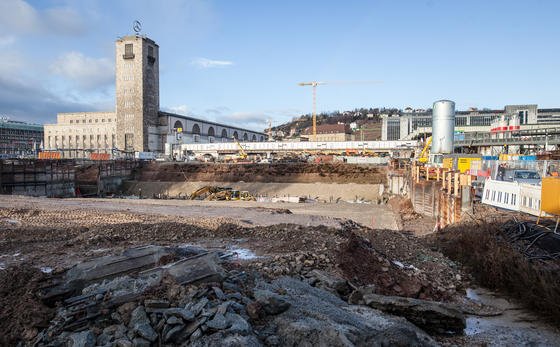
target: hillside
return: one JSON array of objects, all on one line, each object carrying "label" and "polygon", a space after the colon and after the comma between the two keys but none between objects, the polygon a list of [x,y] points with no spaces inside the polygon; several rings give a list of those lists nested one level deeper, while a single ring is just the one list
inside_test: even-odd
[{"label": "hillside", "polygon": [[[328,124],[335,124],[340,123],[349,125],[356,122],[356,126],[353,131],[357,140],[363,139],[364,141],[379,140],[381,137],[381,123],[380,114],[388,114],[400,112],[396,109],[362,108],[358,108],[350,111],[337,111],[325,113],[321,113],[317,115],[317,125]],[[291,121],[272,128],[273,135],[276,139],[289,138],[296,138],[306,129],[312,127],[312,117],[309,113],[293,119]]]}]

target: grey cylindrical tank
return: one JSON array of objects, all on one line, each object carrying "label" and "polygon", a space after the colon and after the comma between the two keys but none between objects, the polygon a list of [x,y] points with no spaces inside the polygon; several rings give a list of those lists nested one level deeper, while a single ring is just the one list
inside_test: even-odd
[{"label": "grey cylindrical tank", "polygon": [[432,124],[432,137],[431,154],[444,154],[453,153],[455,118],[455,104],[453,101],[445,100],[435,101],[433,105]]}]

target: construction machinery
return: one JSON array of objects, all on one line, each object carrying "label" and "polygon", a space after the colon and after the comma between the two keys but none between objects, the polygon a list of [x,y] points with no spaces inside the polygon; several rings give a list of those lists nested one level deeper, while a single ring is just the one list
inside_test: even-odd
[{"label": "construction machinery", "polygon": [[192,193],[189,197],[190,200],[198,200],[221,201],[241,200],[246,201],[256,201],[255,197],[247,191],[243,191],[235,190],[229,187],[205,186]]},{"label": "construction machinery", "polygon": [[316,107],[316,88],[318,85],[333,84],[362,84],[379,83],[383,83],[380,81],[334,81],[324,82],[313,81],[309,82],[301,82],[297,84],[300,86],[312,86],[312,98],[313,102],[312,117],[312,141],[316,142],[317,140]]},{"label": "construction machinery", "polygon": [[247,158],[248,155],[247,154],[245,150],[238,140],[235,137],[234,139],[236,143],[239,148],[239,152],[238,154],[239,158],[243,159],[243,160]]},{"label": "construction machinery", "polygon": [[189,199],[192,200],[202,200],[206,198],[206,197],[210,195],[218,192],[227,188],[223,188],[214,186],[205,186],[201,188],[190,194]]},{"label": "construction machinery", "polygon": [[418,158],[418,162],[424,164],[428,162],[429,158],[430,151],[430,147],[432,142],[432,136],[431,136],[427,138],[425,145],[420,154]]}]

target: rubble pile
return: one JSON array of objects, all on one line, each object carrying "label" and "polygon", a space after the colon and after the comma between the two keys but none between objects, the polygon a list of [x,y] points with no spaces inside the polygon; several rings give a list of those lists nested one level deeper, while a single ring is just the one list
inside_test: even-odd
[{"label": "rubble pile", "polygon": [[[424,299],[450,301],[462,286],[461,277],[458,271],[448,267],[448,271],[457,273],[449,279],[447,276],[439,277],[440,272],[429,272],[430,266],[425,265],[426,271],[416,266],[416,264],[407,262],[411,257],[391,257],[391,253],[382,253],[379,249],[385,249],[373,244],[364,238],[352,233],[347,242],[341,246],[338,255],[338,266],[348,280],[357,285],[374,285],[376,294],[401,296]],[[421,252],[421,247],[414,252],[414,257],[421,261],[426,254]],[[432,262],[437,259],[425,258],[424,261]]]},{"label": "rubble pile", "polygon": [[[461,295],[461,274],[449,260],[424,246],[410,235],[384,230],[372,230],[352,222],[340,222],[338,227],[283,224],[250,227],[220,219],[195,221],[123,212],[114,213],[95,211],[79,214],[32,210],[1,210],[0,215],[9,220],[2,232],[1,254],[6,255],[1,261],[15,267],[0,271],[2,307],[9,308],[0,312],[0,329],[4,336],[0,344],[11,345],[63,346],[245,345],[364,345],[380,343],[386,345],[433,345],[433,340],[425,333],[458,332],[461,318],[434,300],[453,301],[453,293]],[[408,297],[419,300],[409,305],[399,304],[397,310],[389,297],[382,306],[374,295]]]},{"label": "rubble pile", "polygon": [[[350,305],[340,299],[340,295],[348,295],[352,290],[345,281],[317,270],[311,271],[309,279],[305,281],[290,277],[280,277],[272,281],[262,279],[258,273],[241,271],[228,261],[232,254],[211,252],[196,248],[185,251],[153,246],[127,250],[123,255],[104,257],[78,264],[42,290],[42,299],[48,303],[57,297],[57,313],[48,327],[27,341],[36,346],[140,346],[183,345],[201,346],[214,345],[226,346],[335,345],[359,345],[382,341],[388,345],[406,345],[431,346],[436,344],[425,332],[403,319],[391,316],[364,306]],[[182,258],[167,264],[143,269],[158,263],[171,252]]]}]

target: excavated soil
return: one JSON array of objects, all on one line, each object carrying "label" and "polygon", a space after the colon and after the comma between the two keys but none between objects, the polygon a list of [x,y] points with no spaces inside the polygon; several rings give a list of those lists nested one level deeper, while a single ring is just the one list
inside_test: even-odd
[{"label": "excavated soil", "polygon": [[[479,283],[485,287],[505,293],[532,309],[541,317],[548,318],[558,326],[560,319],[560,267],[559,244],[550,251],[553,242],[545,237],[552,232],[547,230],[539,237],[530,238],[524,235],[512,241],[511,228],[517,234],[517,221],[501,222],[477,222],[473,221],[450,227],[431,237],[430,241],[438,246],[444,254],[460,262],[467,267]],[[544,257],[545,253],[553,257]],[[526,223],[520,230],[527,227]]]},{"label": "excavated soil", "polygon": [[[346,242],[339,249],[337,262],[345,277],[359,285],[374,285],[376,293],[384,295],[393,295],[440,301],[451,301],[459,292],[463,294],[462,277],[456,265],[435,252],[430,251],[414,242],[409,248],[400,249],[406,242],[406,237],[390,231],[370,231],[371,242],[352,233]],[[379,237],[382,233],[385,236]]]},{"label": "excavated soil", "polygon": [[[379,293],[418,297],[434,300],[453,300],[452,288],[459,288],[455,275],[457,271],[442,257],[416,243],[407,248],[403,245],[410,242],[407,235],[385,230],[372,230],[350,221],[341,221],[340,227],[310,226],[287,224],[247,227],[235,220],[223,218],[187,218],[175,216],[143,214],[122,211],[114,212],[91,209],[59,210],[34,207],[30,208],[0,208],[0,298],[3,309],[0,318],[0,332],[5,338],[2,345],[9,345],[18,338],[32,339],[50,318],[52,312],[38,301],[35,295],[42,278],[58,274],[80,261],[104,255],[120,253],[124,249],[140,245],[153,244],[178,246],[192,244],[212,249],[216,248],[229,250],[244,249],[254,253],[250,259],[239,257],[239,266],[256,271],[269,278],[276,278],[283,275],[304,276],[316,268],[342,276],[355,285],[376,283]],[[262,210],[272,215],[290,213],[284,209]],[[384,266],[391,267],[390,277],[385,276]]]},{"label": "excavated soil", "polygon": [[39,329],[48,327],[50,319],[54,316],[54,309],[45,306],[35,295],[40,286],[40,281],[46,276],[38,269],[25,264],[24,265],[14,266],[4,270],[0,271],[0,315],[0,346],[15,346],[20,339],[29,340],[38,334]]},{"label": "excavated soil", "polygon": [[295,183],[353,183],[384,184],[386,180],[385,168],[360,165],[329,163],[316,164],[306,163],[245,164],[198,164],[176,163],[162,163],[154,162],[147,164],[136,171],[135,180],[140,181],[154,181],[175,182],[198,181],[235,182]]}]

